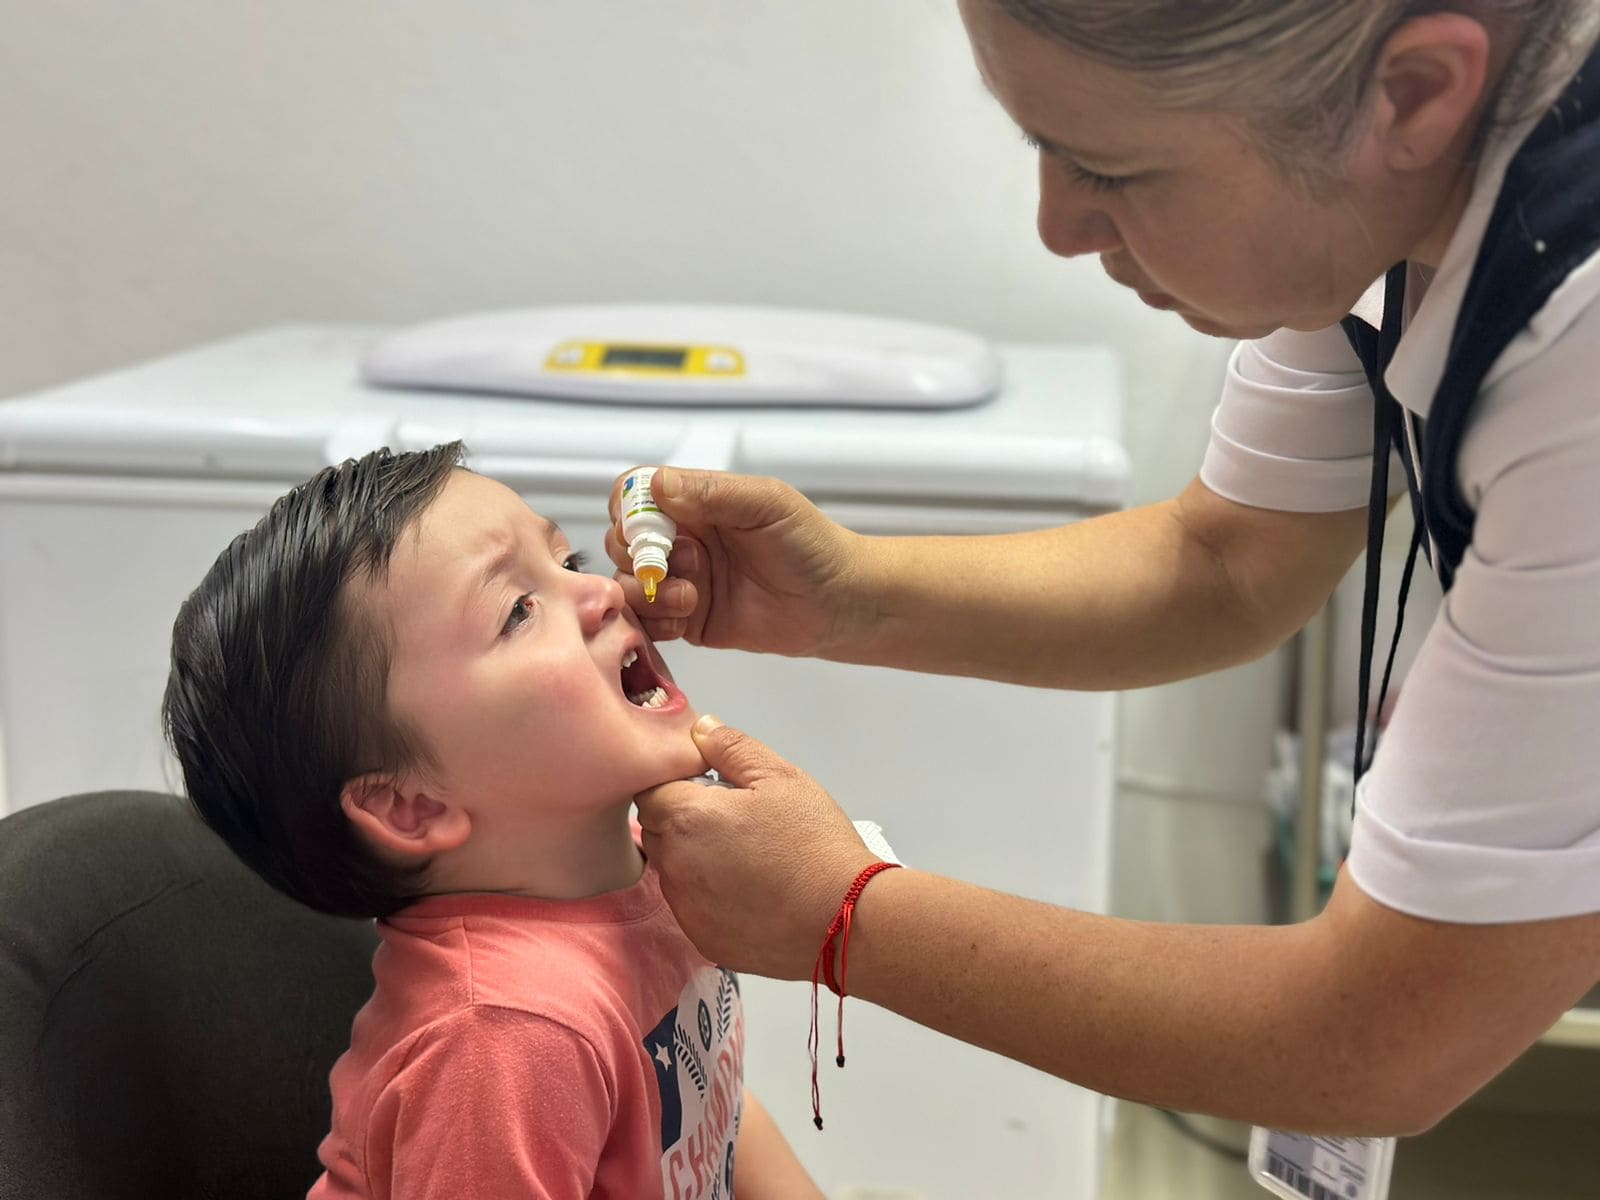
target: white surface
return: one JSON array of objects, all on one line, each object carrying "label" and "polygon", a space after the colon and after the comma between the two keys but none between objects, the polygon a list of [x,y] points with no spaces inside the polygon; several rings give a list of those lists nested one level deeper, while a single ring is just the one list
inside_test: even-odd
[{"label": "white surface", "polygon": [[1004,402],[947,412],[876,411],[639,409],[624,405],[459,396],[369,388],[356,377],[355,360],[381,330],[289,326],[0,405],[0,467],[20,472],[280,479],[288,486],[326,464],[377,444],[412,450],[463,437],[475,467],[527,491],[588,489],[603,498],[615,476],[633,465],[667,463],[776,474],[809,493],[855,502],[989,508],[995,501],[1042,516],[1061,504],[1092,509],[1118,507],[1127,495],[1127,458],[1118,441],[1116,365],[1105,351],[1087,348],[1011,348],[1005,353],[1011,379]]},{"label": "white surface", "polygon": [[[1110,505],[1123,487],[1114,368],[1103,352],[1020,347],[1005,353],[1011,388],[991,406],[944,413],[619,414],[582,406],[365,391],[353,377],[361,330],[280,329],[0,407],[0,621],[0,688],[11,802],[22,805],[68,791],[105,786],[171,786],[155,721],[176,607],[229,538],[255,520],[277,494],[327,461],[383,441],[413,447],[465,433],[478,448],[474,464],[519,487],[581,547],[599,547],[610,479],[629,465],[683,458],[758,470],[783,446],[795,474],[815,471],[813,494],[833,513],[864,531],[975,531],[1054,524]],[[664,652],[696,705],[748,730],[812,772],[850,810],[882,823],[902,858],[921,867],[1074,907],[1104,910],[1108,884],[1115,699],[671,645]],[[849,1070],[824,1065],[825,1136],[810,1126],[807,986],[745,980],[750,1017],[747,1076],[825,1187],[910,1186],[934,1200],[993,1195],[1089,1200],[1098,1192],[1098,1098],[1039,1073],[941,1037],[862,1003],[848,1006]],[[879,469],[848,480],[829,450],[851,442],[880,448]],[[1024,430],[1038,453],[1008,472],[1006,460]],[[1042,770],[1039,746],[1070,769]],[[928,490],[949,469],[955,486]]]},{"label": "white surface", "polygon": [[[975,404],[996,395],[1001,383],[998,359],[987,341],[963,330],[882,317],[757,306],[701,305],[562,306],[465,315],[397,330],[374,343],[361,362],[363,377],[373,384],[642,404],[811,405],[934,408]],[[574,343],[709,350],[707,368],[729,370],[742,362],[743,372],[723,375],[663,371],[550,369],[556,350]]]}]

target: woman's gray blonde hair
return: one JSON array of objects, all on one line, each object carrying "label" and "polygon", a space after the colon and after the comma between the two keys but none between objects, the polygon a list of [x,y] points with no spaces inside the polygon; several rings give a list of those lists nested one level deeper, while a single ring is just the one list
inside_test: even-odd
[{"label": "woman's gray blonde hair", "polygon": [[1289,173],[1313,181],[1328,181],[1370,103],[1372,76],[1384,44],[1408,19],[1439,12],[1462,12],[1520,43],[1493,103],[1494,120],[1516,120],[1542,100],[1549,82],[1546,66],[1555,58],[1566,64],[1581,27],[1592,26],[1593,0],[1057,0],[993,0],[1011,18],[1093,60],[1144,76],[1166,105],[1177,109],[1221,111],[1239,115],[1262,150]]}]

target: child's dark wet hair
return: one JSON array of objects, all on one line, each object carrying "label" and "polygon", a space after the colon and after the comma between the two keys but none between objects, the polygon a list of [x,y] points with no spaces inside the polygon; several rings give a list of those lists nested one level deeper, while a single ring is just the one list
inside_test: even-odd
[{"label": "child's dark wet hair", "polygon": [[397,455],[383,449],[326,469],[277,500],[266,516],[225,549],[181,608],[174,625],[171,668],[163,703],[163,726],[181,765],[187,796],[207,824],[266,882],[316,910],[349,917],[387,916],[420,894],[427,864],[402,869],[385,862],[362,841],[340,807],[345,782],[369,772],[391,772],[425,760],[426,749],[392,718],[386,697],[390,650],[386,630],[360,610],[348,585],[383,581],[397,541],[437,496],[463,456],[460,442]]}]

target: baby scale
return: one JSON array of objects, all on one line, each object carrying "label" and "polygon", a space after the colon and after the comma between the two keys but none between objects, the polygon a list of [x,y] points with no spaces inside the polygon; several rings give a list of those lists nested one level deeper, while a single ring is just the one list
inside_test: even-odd
[{"label": "baby scale", "polygon": [[372,346],[361,361],[362,378],[371,385],[528,396],[543,399],[653,405],[828,406],[937,409],[976,405],[994,398],[1001,386],[1000,359],[989,343],[974,334],[943,326],[875,316],[751,306],[619,304],[537,308],[466,315],[396,330]]}]

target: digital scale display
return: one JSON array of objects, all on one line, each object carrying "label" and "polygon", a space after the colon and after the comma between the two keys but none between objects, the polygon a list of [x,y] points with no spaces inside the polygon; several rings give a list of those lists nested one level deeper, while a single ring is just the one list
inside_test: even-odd
[{"label": "digital scale display", "polygon": [[545,370],[558,373],[590,374],[635,380],[657,378],[666,387],[679,388],[687,381],[711,379],[729,380],[743,377],[747,371],[743,354],[733,346],[637,341],[613,342],[594,340],[564,340],[556,344],[545,359]]},{"label": "digital scale display", "polygon": [[646,368],[658,370],[683,370],[687,362],[689,352],[687,348],[657,347],[621,345],[607,345],[603,352],[600,365],[604,368]]}]

